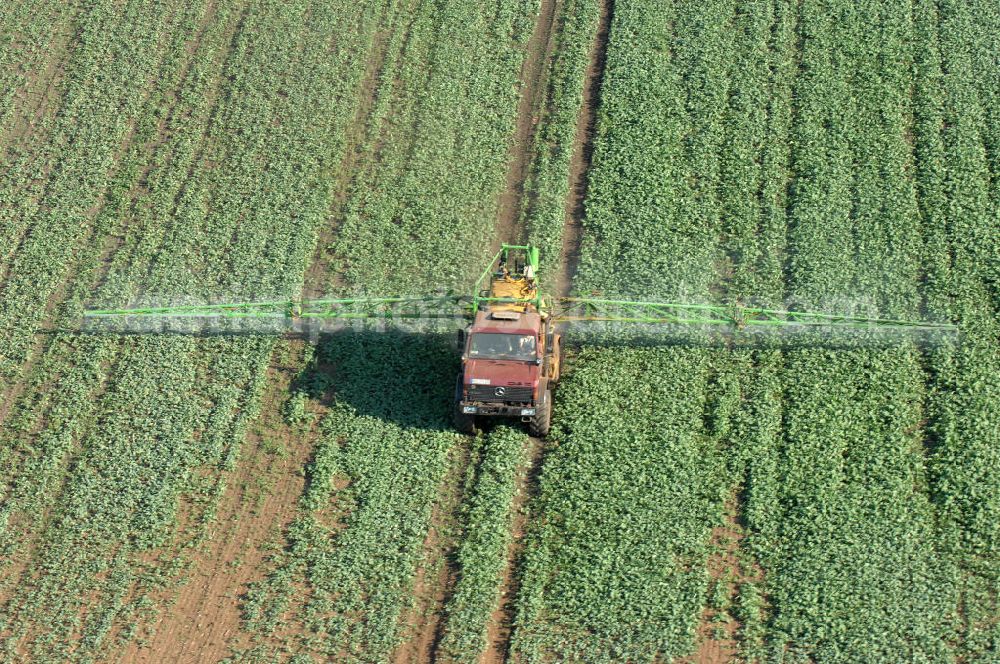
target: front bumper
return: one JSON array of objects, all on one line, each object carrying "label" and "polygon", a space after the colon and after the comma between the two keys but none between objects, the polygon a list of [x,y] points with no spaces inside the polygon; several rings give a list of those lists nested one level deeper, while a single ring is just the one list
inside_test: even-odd
[{"label": "front bumper", "polygon": [[531,418],[537,413],[535,406],[530,404],[516,404],[494,403],[467,401],[463,401],[459,403],[459,407],[464,414],[483,416],[516,417]]}]

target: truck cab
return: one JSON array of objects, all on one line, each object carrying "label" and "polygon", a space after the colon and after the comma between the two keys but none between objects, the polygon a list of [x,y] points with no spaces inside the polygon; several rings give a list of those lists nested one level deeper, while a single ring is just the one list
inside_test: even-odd
[{"label": "truck cab", "polygon": [[[478,418],[490,417],[516,418],[527,424],[531,435],[543,436],[548,433],[551,420],[551,388],[559,379],[561,360],[561,339],[552,329],[538,293],[538,285],[534,277],[538,252],[531,247],[504,246],[496,265],[489,274],[489,289],[477,290],[472,324],[459,333],[462,367],[456,384],[455,427],[464,433],[475,433]],[[525,261],[516,260],[513,255],[516,250],[524,250]]]}]

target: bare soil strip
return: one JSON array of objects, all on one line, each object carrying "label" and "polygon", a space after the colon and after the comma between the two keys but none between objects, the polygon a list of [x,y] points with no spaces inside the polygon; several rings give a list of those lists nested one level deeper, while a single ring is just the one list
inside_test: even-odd
[{"label": "bare soil strip", "polygon": [[488,633],[488,647],[481,661],[484,664],[501,664],[508,660],[516,610],[516,600],[520,590],[520,577],[518,573],[524,550],[524,539],[527,531],[529,515],[527,507],[529,502],[537,493],[539,476],[541,471],[544,442],[540,439],[531,437],[529,441],[530,448],[527,457],[527,464],[519,473],[517,490],[512,505],[513,519],[511,541],[501,585],[500,603],[491,618]]},{"label": "bare soil strip", "polygon": [[763,577],[763,571],[755,565],[748,565],[745,559],[741,560],[740,551],[745,535],[736,518],[741,508],[735,499],[726,504],[725,526],[713,528],[710,544],[712,551],[706,563],[711,580],[709,600],[703,610],[697,632],[697,648],[694,654],[681,660],[677,664],[726,664],[739,657],[741,624],[736,616],[735,603],[739,600],[740,586],[745,583],[759,583]]},{"label": "bare soil strip", "polygon": [[548,71],[555,45],[556,19],[562,0],[542,0],[539,17],[527,45],[526,55],[521,70],[521,97],[518,105],[515,129],[510,146],[510,154],[506,185],[499,200],[495,244],[524,241],[525,230],[521,224],[525,187],[533,157],[534,136],[546,99]]},{"label": "bare soil strip", "polygon": [[580,259],[583,220],[585,215],[585,204],[590,182],[589,177],[593,156],[598,110],[605,71],[611,21],[614,8],[614,0],[602,0],[598,28],[591,50],[583,98],[583,104],[576,131],[576,141],[570,168],[570,191],[566,209],[566,222],[564,226],[560,267],[555,286],[557,296],[565,297],[570,295],[573,280],[577,272]]},{"label": "bare soil strip", "polygon": [[459,516],[461,508],[467,497],[462,490],[473,459],[468,448],[464,446],[458,450],[445,479],[431,519],[431,526],[423,545],[423,561],[418,567],[414,580],[412,606],[404,617],[403,644],[392,659],[395,664],[434,661],[445,623],[445,605],[454,590],[458,572],[454,561],[460,535]]},{"label": "bare soil strip", "polygon": [[230,649],[239,640],[242,620],[240,598],[252,583],[263,577],[263,563],[292,519],[305,482],[300,470],[306,464],[318,434],[317,428],[299,429],[290,427],[283,419],[281,406],[298,372],[305,342],[296,340],[288,342],[291,361],[279,362],[281,351],[277,349],[268,370],[260,417],[249,429],[238,464],[227,479],[216,516],[206,535],[206,544],[192,554],[187,583],[169,600],[173,605],[164,611],[154,633],[144,647],[132,641],[122,655],[122,662],[216,662],[230,655]]}]

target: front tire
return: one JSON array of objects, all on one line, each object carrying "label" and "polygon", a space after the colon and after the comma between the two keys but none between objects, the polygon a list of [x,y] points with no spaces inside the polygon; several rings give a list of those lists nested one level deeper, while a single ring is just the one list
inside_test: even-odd
[{"label": "front tire", "polygon": [[457,431],[465,435],[476,435],[477,429],[474,415],[465,414],[460,411],[460,407],[456,405],[456,411],[454,417],[454,425]]},{"label": "front tire", "polygon": [[475,435],[477,432],[476,424],[474,415],[463,413],[461,408],[462,392],[462,375],[459,375],[457,379],[453,418],[455,427],[458,432],[467,435]]},{"label": "front tire", "polygon": [[543,398],[536,411],[536,415],[529,420],[528,428],[530,436],[541,438],[549,434],[551,422],[551,409],[552,405],[551,392],[551,388],[546,388],[543,394]]}]

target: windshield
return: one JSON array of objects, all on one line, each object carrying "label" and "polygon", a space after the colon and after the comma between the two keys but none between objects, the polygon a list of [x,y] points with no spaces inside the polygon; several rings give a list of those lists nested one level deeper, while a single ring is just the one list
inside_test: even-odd
[{"label": "windshield", "polygon": [[530,335],[495,333],[477,333],[471,336],[470,349],[469,353],[471,357],[479,359],[500,359],[523,360],[534,360],[536,351],[536,340],[534,336]]}]

